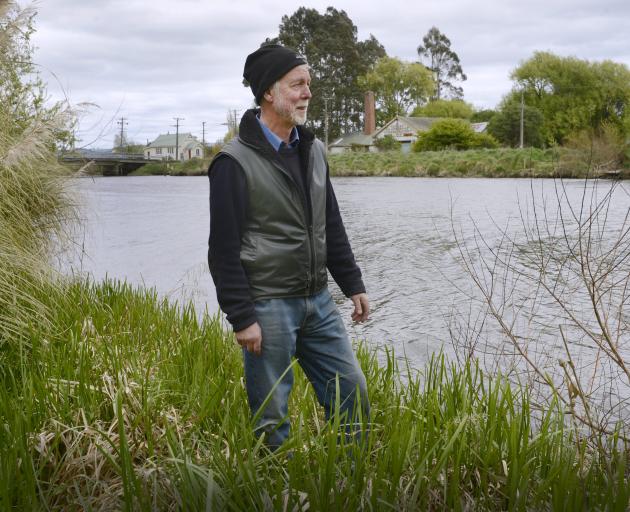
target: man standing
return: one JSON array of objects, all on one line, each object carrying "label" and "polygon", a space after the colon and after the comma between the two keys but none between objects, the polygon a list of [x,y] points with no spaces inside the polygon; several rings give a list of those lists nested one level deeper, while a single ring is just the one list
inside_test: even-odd
[{"label": "man standing", "polygon": [[[245,61],[244,76],[260,108],[246,111],[240,122],[239,136],[226,145],[210,164],[210,230],[208,259],[220,306],[234,330],[237,342],[242,346],[248,402],[253,415],[257,413],[270,393],[270,399],[260,414],[256,427],[257,436],[265,432],[267,445],[273,449],[283,443],[289,433],[287,402],[293,382],[292,370],[287,370],[295,356],[313,386],[318,399],[329,417],[337,401],[348,422],[369,416],[366,381],[352,348],[339,313],[327,288],[327,268],[343,292],[354,302],[353,321],[363,322],[369,317],[368,298],[345,231],[329,176],[325,147],[302,125],[306,122],[308,104],[311,97],[309,68],[304,57],[281,45],[265,45],[249,55]],[[337,379],[339,383],[339,397],[335,394]]]}]

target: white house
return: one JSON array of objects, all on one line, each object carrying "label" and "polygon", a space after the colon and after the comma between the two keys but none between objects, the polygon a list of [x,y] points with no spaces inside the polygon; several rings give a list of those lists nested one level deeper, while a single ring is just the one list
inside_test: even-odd
[{"label": "white house", "polygon": [[[167,133],[159,135],[156,139],[145,147],[144,152],[145,159],[156,160],[163,160],[167,159],[184,161],[193,158],[203,158],[203,144],[195,137],[189,133],[180,133],[178,137],[174,134]],[[177,149],[179,153],[179,158],[175,158]]]}]

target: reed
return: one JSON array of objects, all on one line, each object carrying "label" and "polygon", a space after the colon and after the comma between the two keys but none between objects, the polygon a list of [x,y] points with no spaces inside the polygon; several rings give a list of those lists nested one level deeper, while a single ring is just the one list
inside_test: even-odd
[{"label": "reed", "polygon": [[414,372],[389,349],[380,354],[363,344],[358,347],[360,361],[366,374],[373,413],[366,444],[348,442],[338,434],[339,417],[326,424],[304,375],[298,369],[291,404],[293,431],[288,443],[272,455],[253,436],[243,383],[240,353],[217,317],[199,317],[190,305],[179,307],[157,297],[156,292],[109,281],[99,284],[78,282],[39,299],[51,307],[50,323],[31,326],[29,344],[3,347],[17,363],[4,370],[0,387],[0,502],[5,508],[170,510],[215,507],[221,509],[327,510],[342,507],[355,509],[396,510],[436,508],[474,509],[625,509],[630,496],[625,451],[612,448],[613,457],[605,458],[582,442],[570,428],[557,404],[544,411],[531,411],[527,390],[515,389],[502,377],[488,378],[471,362],[458,369],[438,355],[420,372]]}]

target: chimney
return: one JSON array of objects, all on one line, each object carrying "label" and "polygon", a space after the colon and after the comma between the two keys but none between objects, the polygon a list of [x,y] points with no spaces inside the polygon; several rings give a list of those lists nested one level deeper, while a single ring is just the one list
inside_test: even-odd
[{"label": "chimney", "polygon": [[375,132],[376,128],[375,111],[375,97],[373,91],[367,91],[365,94],[365,102],[364,125],[364,134],[369,135]]}]

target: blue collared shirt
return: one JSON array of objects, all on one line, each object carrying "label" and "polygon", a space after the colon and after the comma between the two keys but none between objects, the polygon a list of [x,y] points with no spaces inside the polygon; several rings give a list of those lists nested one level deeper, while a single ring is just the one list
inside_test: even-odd
[{"label": "blue collared shirt", "polygon": [[[278,151],[283,144],[287,144],[271,130],[265,124],[258,115],[256,117],[259,123],[264,134],[269,142],[276,151]],[[299,136],[296,127],[293,128],[290,134],[288,147],[294,148],[298,144],[299,140]]]}]

